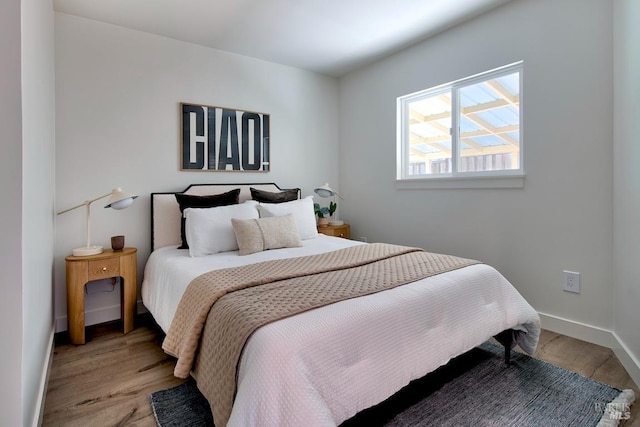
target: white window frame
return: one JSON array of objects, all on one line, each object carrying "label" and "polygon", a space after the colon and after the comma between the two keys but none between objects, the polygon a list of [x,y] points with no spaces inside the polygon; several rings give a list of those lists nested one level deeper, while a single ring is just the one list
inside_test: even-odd
[{"label": "white window frame", "polygon": [[[523,110],[523,85],[524,67],[523,60],[495,69],[397,98],[397,144],[396,188],[400,189],[441,188],[518,188],[524,186],[524,177]],[[464,87],[510,74],[519,72],[519,161],[519,169],[491,171],[458,172],[459,131],[460,112],[459,103],[459,90]],[[419,99],[432,96],[444,92],[450,92],[452,96],[451,135],[451,173],[415,175],[409,175],[409,120],[404,120],[408,115],[408,105],[412,102]]]}]

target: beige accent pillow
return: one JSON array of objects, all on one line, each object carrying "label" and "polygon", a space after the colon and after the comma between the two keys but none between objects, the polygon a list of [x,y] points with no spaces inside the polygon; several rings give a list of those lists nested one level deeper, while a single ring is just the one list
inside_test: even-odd
[{"label": "beige accent pillow", "polygon": [[302,245],[295,220],[293,214],[288,214],[283,216],[269,217],[246,220],[231,218],[232,225],[235,233],[240,255],[246,255],[271,249],[297,247],[303,246]]}]

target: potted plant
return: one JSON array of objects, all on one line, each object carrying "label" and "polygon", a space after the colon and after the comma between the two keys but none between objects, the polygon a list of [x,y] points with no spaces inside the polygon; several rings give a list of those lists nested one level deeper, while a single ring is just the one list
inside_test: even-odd
[{"label": "potted plant", "polygon": [[333,215],[337,207],[336,202],[331,202],[329,207],[321,207],[318,203],[314,203],[314,211],[318,219],[318,227],[327,227],[329,220],[329,216]]}]

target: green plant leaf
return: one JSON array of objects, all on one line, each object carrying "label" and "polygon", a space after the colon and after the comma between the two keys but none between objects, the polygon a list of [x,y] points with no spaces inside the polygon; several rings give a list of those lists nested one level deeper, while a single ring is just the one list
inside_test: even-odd
[{"label": "green plant leaf", "polygon": [[328,211],[329,211],[329,215],[333,215],[337,208],[337,203],[332,201],[330,203]]},{"label": "green plant leaf", "polygon": [[316,215],[320,218],[324,218],[325,215],[330,215],[330,211],[329,208],[325,207],[319,207],[321,206],[317,203],[314,203],[314,211]]}]

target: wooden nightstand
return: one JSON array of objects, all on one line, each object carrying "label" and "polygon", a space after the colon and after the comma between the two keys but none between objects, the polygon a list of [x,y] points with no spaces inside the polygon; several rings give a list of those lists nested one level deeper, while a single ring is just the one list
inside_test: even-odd
[{"label": "wooden nightstand", "polygon": [[340,237],[350,239],[350,224],[344,224],[342,225],[328,225],[324,227],[318,227],[318,232],[326,235],[331,236]]},{"label": "wooden nightstand", "polygon": [[85,317],[84,306],[85,296],[84,292],[85,286],[89,281],[121,276],[121,318],[123,322],[125,334],[133,330],[136,305],[137,287],[137,248],[125,248],[121,251],[116,252],[106,248],[102,254],[87,256],[66,256],[66,265],[67,302],[68,326],[70,342],[74,344],[85,344]]}]

